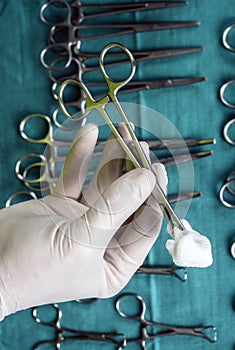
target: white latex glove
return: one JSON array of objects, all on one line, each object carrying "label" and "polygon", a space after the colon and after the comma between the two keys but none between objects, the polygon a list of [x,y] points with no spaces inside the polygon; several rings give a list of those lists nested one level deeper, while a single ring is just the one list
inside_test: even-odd
[{"label": "white latex glove", "polygon": [[[181,220],[185,228],[185,231],[182,231],[177,228],[174,229],[173,236],[173,240],[167,240],[166,247],[173,259],[174,263],[181,266],[192,267],[199,267],[201,268],[210,266],[213,263],[211,244],[208,238],[193,230],[189,223],[185,220]],[[168,227],[168,233],[172,234],[171,233]]]},{"label": "white latex glove", "polygon": [[[152,200],[150,195],[153,189],[156,179],[150,171],[143,169],[135,169],[121,176],[124,163],[122,151],[117,141],[111,138],[105,147],[101,163],[84,196],[81,193],[90,160],[92,156],[98,135],[98,128],[92,124],[87,124],[79,133],[75,139],[66,160],[54,193],[39,200],[31,200],[0,210],[0,319],[14,312],[37,305],[74,300],[80,298],[98,297],[103,298],[111,296],[119,292],[128,282],[137,269],[143,262],[159,233],[162,221],[162,213],[156,202]],[[162,165],[158,164],[154,167],[157,178],[164,190],[166,185],[166,174]]]}]

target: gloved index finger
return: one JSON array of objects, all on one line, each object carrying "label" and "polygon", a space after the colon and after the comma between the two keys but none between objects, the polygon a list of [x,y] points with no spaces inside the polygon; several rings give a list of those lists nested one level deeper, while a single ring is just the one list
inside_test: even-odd
[{"label": "gloved index finger", "polygon": [[66,158],[59,178],[54,192],[55,195],[63,196],[75,199],[76,201],[80,196],[81,192],[86,176],[88,169],[89,164],[92,157],[97,140],[98,136],[98,127],[94,124],[87,124],[81,129],[75,138],[70,149],[68,154]]},{"label": "gloved index finger", "polygon": [[[83,195],[82,202],[87,205],[92,205],[107,188],[116,180],[123,174],[124,167],[126,162],[126,154],[113,134],[111,134],[106,142],[98,165],[86,190]],[[125,125],[122,123],[117,126],[117,128],[122,138],[124,138],[127,143],[130,139],[130,136]],[[127,141],[125,138],[128,137]]]}]

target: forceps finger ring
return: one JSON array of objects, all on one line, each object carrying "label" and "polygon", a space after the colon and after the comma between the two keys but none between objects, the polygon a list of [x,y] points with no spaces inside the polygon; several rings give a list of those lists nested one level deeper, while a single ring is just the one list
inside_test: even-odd
[{"label": "forceps finger ring", "polygon": [[[223,135],[226,141],[233,146],[235,146],[235,142],[229,135],[229,130],[231,126],[235,123],[235,118],[232,118],[232,119],[228,121],[225,125],[223,129]],[[234,107],[235,109],[235,104]]]},{"label": "forceps finger ring", "polygon": [[227,180],[220,189],[219,194],[219,198],[222,204],[227,207],[230,208],[235,208],[235,204],[233,204],[227,201],[224,197],[225,190],[227,190],[231,193],[232,192],[228,189],[231,189],[230,185],[234,183],[235,183],[235,178],[231,178],[228,182]]},{"label": "forceps finger ring", "polygon": [[222,87],[220,89],[219,93],[221,101],[224,105],[232,109],[235,109],[235,104],[229,102],[227,98],[225,96],[225,92],[227,89],[229,87],[234,84],[235,84],[235,79],[228,81],[222,85]]},{"label": "forceps finger ring", "polygon": [[235,259],[235,242],[233,242],[230,248],[230,252],[233,258]]},{"label": "forceps finger ring", "polygon": [[[20,202],[22,201],[22,197],[27,198],[27,200],[32,199],[37,199],[37,197],[35,193],[31,191],[20,191],[13,193],[7,200],[5,206],[6,207],[8,207],[12,205],[14,200],[15,200],[18,196],[20,200],[21,198]],[[17,203],[19,202],[18,200]]]},{"label": "forceps finger ring", "polygon": [[229,44],[228,40],[228,36],[231,31],[232,31],[234,27],[235,29],[235,23],[234,23],[230,25],[224,30],[222,37],[222,42],[225,48],[232,52],[235,52],[235,47],[233,47]]}]

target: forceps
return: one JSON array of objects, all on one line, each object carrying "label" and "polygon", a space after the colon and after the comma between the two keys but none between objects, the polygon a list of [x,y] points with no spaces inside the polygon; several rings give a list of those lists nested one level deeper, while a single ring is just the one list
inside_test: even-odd
[{"label": "forceps", "polygon": [[[42,154],[33,153],[29,153],[19,158],[15,166],[15,172],[18,178],[23,181],[27,188],[35,192],[39,191],[53,193],[53,189],[55,186],[58,178],[55,169],[55,162],[50,163],[46,157]],[[30,160],[34,160],[31,162]]]},{"label": "forceps", "polygon": [[[39,307],[33,308],[32,315],[36,323],[44,326],[49,327],[54,329],[56,333],[56,340],[44,340],[37,342],[34,346],[33,350],[36,350],[42,347],[43,349],[45,344],[46,345],[54,346],[55,349],[60,349],[62,343],[66,342],[81,341],[93,341],[111,343],[116,345],[122,348],[125,347],[125,337],[123,334],[115,333],[100,333],[81,331],[62,326],[61,323],[62,316],[62,312],[57,304],[53,304],[46,306],[53,308],[56,314],[54,320],[50,321],[45,321],[38,316]],[[64,333],[69,334],[71,335],[64,335]]]},{"label": "forceps", "polygon": [[[30,153],[19,158],[15,166],[15,171],[18,178],[23,181],[28,188],[35,191],[49,191],[51,194],[58,178],[58,169],[55,169],[55,163],[60,161],[62,166],[62,162],[66,156],[51,160],[53,159],[48,160],[45,156],[41,154]],[[192,147],[203,144],[213,143],[214,139],[202,140],[189,139],[184,142],[183,140],[165,140],[147,141],[151,150],[161,150],[171,148],[187,147],[187,145]],[[212,155],[212,151],[195,152],[176,154],[172,156],[160,157],[157,159],[167,167],[191,161]],[[202,196],[200,192],[189,192],[176,195],[170,195],[167,197],[169,202],[173,203]],[[99,149],[94,152],[94,157],[99,157],[102,153],[102,149],[100,146]],[[94,175],[94,171],[88,171],[86,179],[88,179]],[[30,162],[30,159],[36,159],[38,160]],[[97,146],[101,143],[98,141]],[[27,161],[25,165],[23,164]]]},{"label": "forceps", "polygon": [[[82,4],[76,0],[70,3],[62,0],[51,0],[42,5],[40,12],[40,19],[46,24],[50,26],[66,26],[69,24],[76,24],[80,23],[85,20],[89,19],[120,14],[130,12],[132,12],[159,9],[163,9],[171,7],[176,7],[180,6],[187,5],[187,1],[167,1],[134,3],[114,4],[100,4],[88,5]],[[62,11],[66,11],[65,18],[59,21],[53,22],[47,19],[45,15],[49,7],[53,7],[57,9],[57,11],[62,8],[60,15],[64,15]],[[89,10],[94,11],[89,14]],[[74,12],[76,16],[72,16]],[[83,12],[88,10],[88,13]]]},{"label": "forceps", "polygon": [[[224,105],[232,109],[235,109],[235,104],[230,102],[226,96],[225,97],[227,89],[232,88],[232,87],[235,83],[235,78],[224,83],[220,89],[219,93],[221,101]],[[232,47],[229,42],[228,37],[232,30],[234,30],[235,26],[235,23],[233,23],[225,28],[225,29],[222,36],[222,43],[224,47],[228,50],[232,52],[235,52],[235,47]]]},{"label": "forceps", "polygon": [[[16,203],[22,202],[22,197],[24,197],[28,199],[37,199],[37,198],[36,194],[32,191],[27,191],[23,190],[25,191],[19,191],[14,193],[10,196],[9,197],[6,202],[5,207],[8,207],[12,205],[15,200],[18,202]],[[20,201],[19,201],[16,199],[20,199]]]},{"label": "forceps", "polygon": [[[69,24],[65,27],[52,27],[50,33],[50,41],[49,45],[42,50],[41,55],[41,61],[44,66],[49,69],[50,65],[45,64],[44,56],[48,52],[57,52],[61,54],[65,52],[68,54],[68,58],[67,65],[69,65],[71,60],[73,56],[73,52],[76,48],[80,49],[80,46],[83,41],[92,40],[96,40],[102,38],[107,38],[112,36],[116,36],[154,31],[173,29],[197,26],[201,23],[197,21],[183,21],[181,22],[165,22],[143,23],[102,24],[95,25],[69,25]],[[91,35],[80,36],[80,31],[86,29],[92,30],[97,34]],[[108,29],[108,31],[101,33],[97,32],[98,29]],[[59,32],[59,42],[56,38]],[[115,30],[110,32],[110,29]],[[62,35],[63,39],[60,39]]]},{"label": "forceps", "polygon": [[[40,144],[44,144],[48,145],[49,149],[49,158],[48,160],[51,164],[56,162],[63,161],[64,160],[64,156],[59,156],[58,153],[58,148],[61,147],[71,146],[71,141],[59,140],[54,139],[53,134],[53,125],[50,118],[46,115],[38,113],[34,113],[36,114],[31,114],[24,117],[20,123],[19,129],[21,137],[27,141],[33,143]],[[30,127],[27,128],[28,124],[32,122],[40,122],[42,121],[46,123],[46,130],[45,136],[37,138],[31,137],[28,133],[27,129],[30,129]]]},{"label": "forceps", "polygon": [[235,118],[233,118],[229,120],[225,125],[223,129],[223,135],[226,141],[233,146],[235,146],[235,142],[229,135],[229,130],[233,125],[235,122]]},{"label": "forceps", "polygon": [[[219,193],[219,198],[222,204],[227,207],[230,208],[234,209],[235,208],[235,204],[234,204],[229,200],[232,198],[234,198],[235,194],[235,190],[233,190],[232,186],[234,186],[235,182],[235,176],[234,178],[235,172],[235,171],[231,171],[227,177],[224,184],[221,187]],[[225,196],[225,194],[229,195],[230,199],[226,199]]]},{"label": "forceps", "polygon": [[[137,338],[133,339],[126,339],[126,345],[133,343],[138,344],[142,350],[147,350],[147,346],[146,343],[148,340],[152,340],[159,337],[177,335],[185,335],[201,337],[207,340],[212,343],[217,340],[217,335],[216,328],[212,325],[193,327],[187,327],[173,326],[162,324],[157,322],[151,321],[145,319],[146,308],[146,304],[143,298],[139,295],[130,293],[127,293],[120,296],[117,300],[115,306],[117,311],[120,316],[126,319],[138,322],[140,325],[140,331],[141,335]],[[123,311],[122,302],[126,299],[126,303],[127,302],[134,298],[139,304],[140,309],[139,313],[135,314],[129,314]],[[154,334],[148,334],[147,328],[148,326],[163,329],[159,332]],[[208,336],[204,331],[208,330],[208,329],[212,330],[212,337]],[[124,349],[124,346],[120,346],[118,350]]]},{"label": "forceps", "polygon": [[[86,53],[82,52],[78,49],[74,50],[72,58],[69,51],[64,50],[62,57],[56,59],[50,63],[47,58],[48,49],[43,50],[40,57],[42,65],[49,70],[49,74],[53,71],[58,71],[63,70],[71,66],[73,60],[76,59],[80,62],[81,65],[77,64],[77,71],[74,72],[78,75],[98,69],[99,69],[99,65],[86,65],[86,61],[93,58],[98,58],[98,53]],[[158,59],[177,56],[181,55],[190,54],[196,52],[202,51],[204,49],[201,47],[183,47],[181,48],[176,48],[160,49],[148,51],[133,51],[132,54],[135,60],[135,62],[139,62]],[[119,64],[124,64],[129,62],[121,59],[117,60],[107,63],[106,66],[113,66]],[[110,53],[109,56],[111,59],[113,56],[122,58],[124,54]],[[61,63],[64,62],[64,64]]]},{"label": "forceps", "polygon": [[[59,92],[59,103],[63,112],[68,119],[73,120],[73,116],[70,115],[63,102],[63,98],[65,93],[65,89],[68,85],[73,84],[80,87],[84,92],[86,96],[86,109],[84,114],[74,120],[78,120],[85,117],[93,110],[98,111],[110,128],[112,132],[118,141],[135,168],[138,168],[142,166],[151,170],[151,165],[146,157],[136,136],[130,123],[117,98],[117,92],[130,81],[135,73],[135,64],[134,59],[129,50],[128,50],[120,44],[116,43],[111,43],[104,47],[104,48],[101,52],[99,60],[101,72],[108,87],[108,94],[99,100],[95,100],[91,95],[89,91],[83,82],[74,80],[67,80],[61,84]],[[114,47],[118,48],[126,53],[128,58],[130,59],[131,69],[129,76],[121,81],[115,81],[110,78],[105,69],[104,62],[104,58],[107,52]],[[155,188],[153,192],[156,199],[159,204],[168,223],[173,232],[176,225],[181,231],[185,230],[184,226],[172,208],[165,195],[156,181]],[[131,137],[136,150],[138,154],[138,160],[136,157],[122,138],[106,111],[107,104],[112,102],[113,103],[126,126]]]}]

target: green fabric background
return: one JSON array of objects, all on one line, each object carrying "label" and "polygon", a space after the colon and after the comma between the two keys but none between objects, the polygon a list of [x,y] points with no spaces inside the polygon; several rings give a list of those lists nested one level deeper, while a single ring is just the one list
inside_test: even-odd
[{"label": "green fabric background", "polygon": [[[194,162],[195,190],[203,192],[203,197],[192,201],[187,218],[195,229],[208,235],[212,241],[214,258],[214,265],[207,269],[188,269],[188,282],[182,283],[174,278],[159,276],[134,276],[124,291],[140,293],[145,299],[147,304],[147,317],[159,322],[178,325],[199,325],[214,324],[218,330],[218,341],[213,345],[200,338],[180,336],[157,339],[147,344],[148,349],[160,350],[197,349],[209,350],[216,349],[235,350],[235,312],[234,308],[235,290],[235,263],[229,253],[229,246],[235,238],[234,227],[234,211],[220,205],[218,191],[226,176],[234,167],[235,150],[224,141],[221,135],[222,126],[233,115],[232,111],[222,105],[218,98],[218,90],[224,81],[234,78],[235,55],[225,50],[221,44],[221,35],[225,27],[234,20],[234,1],[230,0],[219,1],[193,0],[185,7],[115,17],[119,21],[196,20],[201,21],[201,27],[194,28],[138,34],[113,39],[122,43],[132,50],[187,46],[203,46],[203,52],[179,57],[146,62],[138,64],[135,79],[153,79],[168,77],[205,76],[207,81],[198,84],[173,88],[148,91],[122,96],[121,101],[137,103],[158,111],[172,122],[183,137],[207,138],[214,137],[218,140],[213,148],[214,156]],[[0,0],[0,45],[1,49],[0,70],[1,83],[0,88],[1,103],[0,112],[0,147],[1,165],[0,170],[1,208],[9,195],[24,188],[14,173],[14,166],[17,159],[24,154],[33,151],[40,152],[41,148],[21,140],[18,130],[19,123],[26,114],[39,112],[51,115],[55,103],[50,93],[51,83],[44,68],[40,65],[39,54],[46,44],[49,28],[39,20],[39,10],[44,1],[38,0]],[[115,298],[100,301],[93,305],[87,306],[74,302],[62,304],[63,316],[62,324],[66,326],[89,331],[125,332],[129,336],[138,334],[138,324],[121,319],[116,313],[113,306]],[[31,316],[31,310],[26,310],[6,318],[0,325],[0,350],[30,350],[34,343],[42,339],[53,339],[53,331],[35,323]],[[145,262],[149,264],[171,264],[171,259],[164,246],[167,236],[164,224],[160,237]],[[62,345],[62,349],[113,349],[110,344],[80,342]],[[83,42],[82,50],[100,51],[104,45],[112,40]],[[153,130],[152,118],[137,121],[148,130]],[[173,192],[174,188],[172,184],[176,170],[172,168],[169,172],[169,181]],[[86,79],[98,79],[96,73],[91,73]],[[129,349],[139,349],[132,345]],[[83,3],[94,3],[90,0]]]}]

